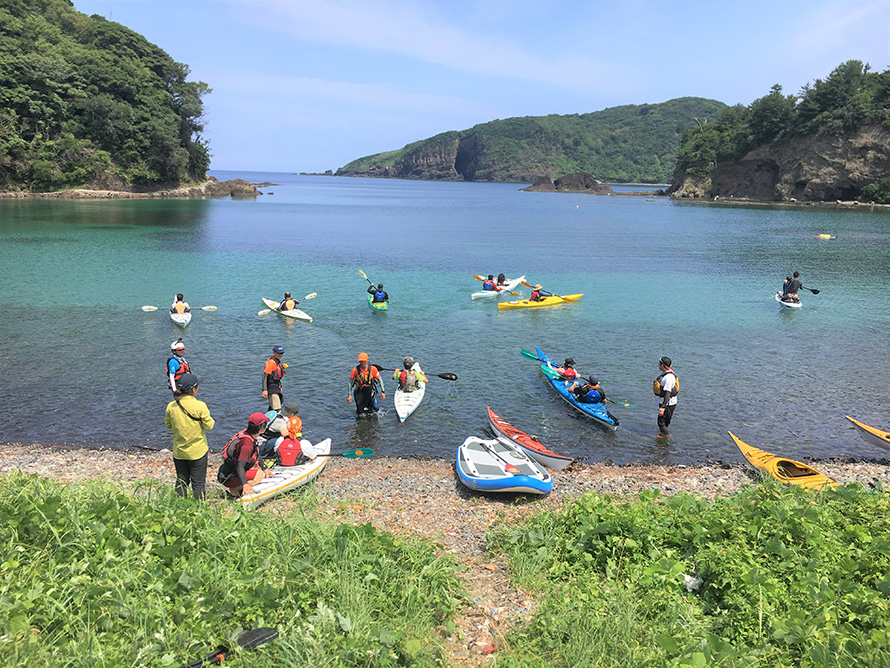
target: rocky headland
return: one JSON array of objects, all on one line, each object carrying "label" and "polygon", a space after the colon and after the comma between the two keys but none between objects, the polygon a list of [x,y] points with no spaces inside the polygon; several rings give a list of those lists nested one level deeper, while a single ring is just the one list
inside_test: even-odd
[{"label": "rocky headland", "polygon": [[584,172],[567,174],[554,180],[549,176],[543,176],[537,179],[534,184],[520,190],[532,192],[560,192],[615,196],[645,196],[652,197],[665,195],[665,190],[659,189],[650,191],[616,192],[609,186],[599,181],[591,174]]},{"label": "rocky headland", "polygon": [[229,197],[240,199],[256,197],[263,194],[256,185],[242,179],[220,181],[211,177],[204,182],[191,186],[182,186],[150,191],[142,191],[126,189],[117,184],[94,184],[90,187],[59,191],[38,193],[25,191],[0,191],[0,199],[61,199],[66,200],[99,199],[194,199]]}]

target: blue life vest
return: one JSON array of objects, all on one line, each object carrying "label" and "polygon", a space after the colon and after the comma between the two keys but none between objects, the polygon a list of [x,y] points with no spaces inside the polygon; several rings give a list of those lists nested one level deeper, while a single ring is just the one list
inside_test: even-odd
[{"label": "blue life vest", "polygon": [[483,283],[483,290],[486,291],[494,291],[496,288],[495,283],[492,281],[487,281]]},{"label": "blue life vest", "polygon": [[386,293],[382,291],[379,291],[374,294],[374,301],[377,302],[381,302],[385,301]]}]

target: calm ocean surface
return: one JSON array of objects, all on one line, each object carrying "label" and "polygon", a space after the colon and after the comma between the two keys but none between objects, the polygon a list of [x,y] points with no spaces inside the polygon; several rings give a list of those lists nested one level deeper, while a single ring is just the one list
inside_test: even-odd
[{"label": "calm ocean surface", "polygon": [[[275,182],[257,201],[0,201],[0,441],[114,446],[170,447],[162,416],[169,397],[163,370],[171,341],[183,335],[189,361],[202,382],[199,393],[218,422],[210,443],[217,450],[254,410],[264,410],[260,371],[274,344],[286,347],[285,399],[300,402],[305,435],[314,441],[331,436],[335,448],[372,447],[380,454],[450,457],[464,437],[486,432],[486,405],[553,448],[592,461],[671,463],[740,459],[726,430],[759,447],[794,457],[888,457],[888,452],[866,444],[848,425],[845,414],[886,429],[890,424],[890,214],[861,211],[720,207],[626,198],[519,192],[517,185],[399,181],[217,171],[217,177]],[[429,373],[456,372],[457,383],[431,378],[423,405],[402,425],[391,406],[395,383],[385,376],[387,415],[359,421],[346,401],[348,373],[362,350],[384,367],[395,367],[410,353]],[[572,413],[520,351],[538,346],[556,360],[572,355],[580,371],[599,375],[609,396],[638,404],[610,409],[622,422],[614,435]],[[558,294],[584,292],[581,301],[553,308],[499,313],[494,303],[471,302],[470,293],[481,286],[471,275],[501,272],[522,275]],[[652,384],[660,355],[671,356],[682,385],[669,444],[657,442]],[[301,306],[316,319],[310,324],[257,315],[263,297],[279,298],[284,290],[319,296]],[[818,296],[803,291],[801,310],[782,309],[772,298],[785,276],[797,268]],[[359,269],[384,284],[392,300],[388,314],[370,311]],[[176,292],[183,292],[196,313],[184,333],[170,323],[165,310]],[[219,306],[215,313],[196,310],[207,303]],[[830,241],[813,238],[822,232],[838,236]],[[143,304],[163,309],[145,314]]]}]

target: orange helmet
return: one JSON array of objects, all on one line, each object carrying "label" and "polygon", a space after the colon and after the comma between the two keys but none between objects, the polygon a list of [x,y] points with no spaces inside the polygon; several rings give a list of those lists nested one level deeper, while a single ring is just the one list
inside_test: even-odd
[{"label": "orange helmet", "polygon": [[361,352],[358,356],[358,360],[359,362],[364,361],[368,361],[369,357],[367,353]]}]

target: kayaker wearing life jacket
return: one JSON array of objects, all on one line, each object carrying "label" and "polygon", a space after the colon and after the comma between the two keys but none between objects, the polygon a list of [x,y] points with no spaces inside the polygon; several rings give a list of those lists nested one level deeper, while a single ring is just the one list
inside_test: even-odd
[{"label": "kayaker wearing life jacket", "polygon": [[671,368],[672,360],[668,357],[664,356],[659,359],[659,368],[660,374],[653,383],[653,391],[656,397],[661,399],[658,411],[657,424],[659,428],[658,438],[670,438],[668,430],[677,401],[677,395],[679,391],[679,379]]},{"label": "kayaker wearing life jacket", "polygon": [[270,410],[280,410],[282,405],[283,389],[282,379],[287,365],[282,363],[281,360],[284,353],[284,347],[277,345],[272,348],[272,355],[266,362],[264,367],[262,385],[262,397],[268,399]]},{"label": "kayaker wearing life jacket", "polygon": [[363,352],[358,355],[358,365],[353,368],[350,375],[348,402],[351,403],[355,398],[356,410],[357,414],[375,412],[379,409],[375,404],[375,395],[379,393],[381,398],[385,401],[385,394],[379,372],[376,367],[370,365],[368,354]]},{"label": "kayaker wearing life jacket", "polygon": [[497,278],[497,286],[503,286],[506,282],[506,277],[504,273],[499,273],[498,277]]},{"label": "kayaker wearing life jacket", "polygon": [[250,415],[247,428],[235,434],[223,448],[223,462],[218,471],[217,480],[226,487],[226,491],[233,497],[254,493],[254,486],[267,477],[273,477],[274,473],[268,470],[263,460],[259,455],[255,439],[269,421],[268,417],[262,413],[257,412]]},{"label": "kayaker wearing life jacket", "polygon": [[173,313],[177,313],[181,314],[190,312],[190,308],[188,303],[184,302],[184,298],[182,293],[178,293],[175,298],[171,305],[170,312]]},{"label": "kayaker wearing life jacket", "polygon": [[179,392],[178,383],[183,375],[190,372],[190,366],[183,356],[185,349],[185,345],[181,338],[171,344],[171,350],[172,356],[168,358],[166,365],[166,370],[168,378],[168,385],[173,393],[174,397],[179,396]]},{"label": "kayaker wearing life jacket", "polygon": [[557,367],[556,370],[564,380],[575,380],[578,376],[578,372],[574,369],[575,361],[571,358],[566,358],[562,367]]},{"label": "kayaker wearing life jacket", "polygon": [[598,378],[594,375],[590,375],[586,383],[582,384],[578,381],[573,382],[569,389],[570,392],[574,394],[576,399],[580,402],[585,403],[604,403],[606,400],[605,392],[600,387]]},{"label": "kayaker wearing life jacket", "polygon": [[536,284],[534,287],[529,300],[533,302],[543,301],[544,298],[552,296],[552,293],[542,290],[541,284]]},{"label": "kayaker wearing life jacket", "polygon": [[483,291],[500,291],[500,290],[494,280],[493,274],[489,274],[487,278],[483,283]]},{"label": "kayaker wearing life jacket", "polygon": [[259,435],[257,440],[261,455],[265,457],[273,455],[281,441],[285,438],[300,438],[302,434],[302,421],[297,415],[299,408],[299,404],[295,402],[287,402],[272,418],[271,422],[267,425],[265,430]]},{"label": "kayaker wearing life jacket", "polygon": [[379,283],[376,287],[372,285],[368,288],[367,292],[373,296],[372,301],[376,303],[384,302],[388,302],[388,294],[383,289],[383,284]]},{"label": "kayaker wearing life jacket", "polygon": [[419,384],[429,382],[423,371],[413,369],[414,361],[412,357],[408,356],[403,359],[403,370],[395,370],[393,374],[393,379],[398,381],[399,389],[404,392],[411,392],[415,391],[419,388]]},{"label": "kayaker wearing life jacket", "polygon": [[291,293],[289,291],[284,293],[284,297],[279,304],[276,310],[281,312],[293,310],[300,302],[296,300],[291,297]]}]

